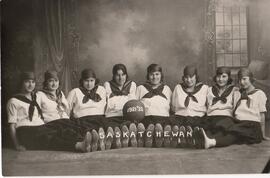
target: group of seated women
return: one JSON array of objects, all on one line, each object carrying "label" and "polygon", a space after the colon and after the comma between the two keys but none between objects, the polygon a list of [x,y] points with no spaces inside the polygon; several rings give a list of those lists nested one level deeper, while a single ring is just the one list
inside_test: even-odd
[{"label": "group of seated women", "polygon": [[[93,70],[88,68],[83,70],[79,82],[79,87],[71,90],[66,98],[64,94],[59,87],[59,79],[56,71],[49,70],[44,73],[43,90],[35,91],[35,77],[33,72],[23,72],[20,81],[20,92],[12,97],[7,104],[8,121],[10,125],[10,131],[12,140],[16,149],[22,151],[27,149],[34,150],[56,150],[90,152],[115,148],[136,147],[162,147],[207,149],[213,147],[221,147],[236,144],[247,144],[260,143],[263,139],[268,140],[269,138],[265,136],[265,128],[266,96],[263,91],[254,87],[254,78],[252,72],[246,68],[240,69],[238,73],[238,81],[240,88],[234,86],[230,70],[225,67],[217,68],[216,74],[213,78],[215,84],[210,87],[201,82],[195,66],[189,65],[184,68],[181,84],[177,84],[173,91],[165,84],[162,67],[157,64],[151,64],[147,68],[146,82],[138,86],[130,79],[125,64],[115,64],[112,70],[112,80],[106,82],[102,85]],[[123,106],[129,101],[135,99],[141,101],[145,109],[145,116],[138,124],[123,116]]]}]

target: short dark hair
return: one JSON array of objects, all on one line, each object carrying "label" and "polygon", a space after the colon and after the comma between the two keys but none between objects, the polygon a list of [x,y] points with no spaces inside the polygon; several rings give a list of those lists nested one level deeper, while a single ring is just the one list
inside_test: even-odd
[{"label": "short dark hair", "polygon": [[84,69],[81,73],[81,77],[79,81],[80,88],[81,87],[83,87],[83,81],[91,77],[95,79],[95,85],[99,83],[99,80],[97,78],[95,73],[92,69],[88,68],[86,69]]},{"label": "short dark hair", "polygon": [[227,74],[229,78],[228,79],[227,85],[228,85],[232,84],[233,80],[231,76],[231,72],[229,68],[224,66],[220,67],[218,67],[216,71],[216,74],[213,78],[213,80],[216,84],[217,82],[217,80],[216,79],[218,75],[223,75],[221,74],[226,73]]},{"label": "short dark hair", "polygon": [[150,64],[147,68],[147,74],[146,79],[149,80],[149,77],[150,73],[156,72],[160,72],[161,74],[161,81],[162,83],[164,79],[164,75],[162,71],[162,67],[160,65],[156,64]]},{"label": "short dark hair", "polygon": [[112,79],[114,82],[114,76],[116,75],[118,70],[122,70],[123,72],[126,76],[126,81],[128,79],[128,75],[126,66],[124,64],[118,63],[120,64],[115,64],[113,67],[112,72],[113,76]]},{"label": "short dark hair", "polygon": [[241,68],[238,72],[238,81],[241,81],[239,80],[245,76],[248,76],[250,80],[251,83],[254,83],[255,80],[253,74],[250,69],[246,68]]},{"label": "short dark hair", "polygon": [[58,76],[58,72],[54,70],[47,70],[44,74],[43,89],[47,89],[48,85],[47,87],[48,83],[48,80],[52,78],[54,78],[58,80],[59,80],[59,85],[58,89],[60,86],[60,81]]},{"label": "short dark hair", "polygon": [[192,74],[195,75],[196,81],[197,84],[199,82],[199,78],[196,66],[194,65],[188,65],[186,66],[185,67],[183,71],[182,81],[184,82],[184,78],[188,75]]},{"label": "short dark hair", "polygon": [[19,84],[18,90],[22,89],[22,84],[23,86],[24,81],[29,80],[34,80],[32,81],[36,82],[36,78],[34,72],[32,71],[24,71],[22,72],[21,72]]}]

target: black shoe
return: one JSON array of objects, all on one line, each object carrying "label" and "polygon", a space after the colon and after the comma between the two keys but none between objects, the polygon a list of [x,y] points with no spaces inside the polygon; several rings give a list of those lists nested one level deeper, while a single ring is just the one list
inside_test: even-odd
[{"label": "black shoe", "polygon": [[164,147],[170,147],[171,145],[171,137],[172,135],[171,134],[172,130],[170,125],[166,125],[164,129]]},{"label": "black shoe", "polygon": [[115,136],[114,134],[115,137],[113,143],[113,147],[117,149],[121,148],[122,146],[121,140],[122,134],[120,129],[118,128],[120,127],[115,127],[114,132]]},{"label": "black shoe", "polygon": [[176,148],[178,145],[178,141],[179,131],[179,127],[176,125],[174,125],[172,129],[171,136],[171,143],[170,144],[172,148]]},{"label": "black shoe", "polygon": [[131,123],[129,127],[130,137],[130,146],[133,147],[137,147],[137,137],[136,139],[137,133],[137,129],[135,124],[133,123]]},{"label": "black shoe", "polygon": [[179,146],[182,148],[186,147],[186,142],[187,144],[186,137],[186,128],[184,126],[180,126],[179,131]]},{"label": "black shoe", "polygon": [[123,125],[121,129],[122,131],[122,146],[123,148],[128,147],[129,141],[129,137],[130,135],[128,127],[125,125]]},{"label": "black shoe", "polygon": [[189,126],[187,126],[186,129],[186,141],[187,147],[194,148],[195,147],[193,135],[193,129]]},{"label": "black shoe", "polygon": [[138,130],[137,135],[137,141],[138,145],[136,146],[140,147],[144,147],[144,142],[145,128],[143,124],[141,123],[139,123],[137,127]]},{"label": "black shoe", "polygon": [[110,127],[108,127],[106,135],[105,149],[107,150],[111,149],[112,144],[114,136],[114,132],[112,128]]},{"label": "black shoe", "polygon": [[103,151],[105,150],[105,138],[106,136],[103,128],[99,128],[99,133],[98,131],[99,136],[98,145],[100,150]]},{"label": "black shoe", "polygon": [[148,148],[152,147],[153,143],[153,138],[154,130],[154,126],[155,125],[151,124],[147,127],[145,135],[145,147],[149,147]]},{"label": "black shoe", "polygon": [[203,147],[202,144],[203,139],[202,141],[202,135],[199,127],[195,127],[193,133],[194,138],[195,142],[195,148],[200,149]]},{"label": "black shoe", "polygon": [[163,128],[161,124],[157,123],[155,127],[155,133],[154,131],[155,135],[155,138],[154,136],[155,140],[155,146],[159,148],[163,146],[163,139],[164,141],[163,134]]},{"label": "black shoe", "polygon": [[92,152],[97,151],[98,147],[99,136],[96,130],[92,130],[91,135],[92,133]]}]

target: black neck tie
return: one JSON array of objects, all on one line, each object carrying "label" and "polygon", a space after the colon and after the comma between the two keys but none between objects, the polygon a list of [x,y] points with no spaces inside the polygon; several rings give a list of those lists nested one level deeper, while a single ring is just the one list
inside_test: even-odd
[{"label": "black neck tie", "polygon": [[36,95],[35,93],[31,93],[31,99],[33,100],[30,100],[26,97],[23,95],[15,95],[14,98],[15,98],[26,103],[30,104],[28,112],[29,118],[31,122],[33,118],[33,115],[35,107],[37,108],[39,114],[43,120],[44,120],[44,119],[41,108],[39,106],[36,100]]},{"label": "black neck tie", "polygon": [[155,89],[153,89],[151,84],[147,83],[143,84],[143,85],[148,91],[149,92],[145,94],[142,98],[151,98],[158,95],[166,99],[168,98],[162,93],[162,92],[164,88],[164,84],[162,84],[158,87]]},{"label": "black neck tie", "polygon": [[89,100],[90,99],[96,102],[99,102],[101,99],[100,95],[97,93],[96,92],[98,88],[98,86],[97,84],[94,88],[89,91],[86,89],[81,87],[79,88],[82,92],[84,95],[82,102],[83,103],[87,103]]},{"label": "black neck tie", "polygon": [[247,100],[247,101],[246,103],[248,108],[250,108],[250,101],[251,103],[249,96],[250,95],[251,95],[257,92],[258,90],[256,89],[248,93],[244,90],[242,89],[240,90],[241,96],[240,98],[237,102],[235,108],[233,114],[234,112],[234,116],[236,111],[240,105],[242,100]]},{"label": "black neck tie", "polygon": [[125,82],[125,83],[122,89],[120,90],[117,85],[114,81],[110,81],[110,83],[109,81],[112,92],[109,97],[112,98],[110,97],[119,96],[124,96],[122,95],[127,96],[129,94],[131,86],[132,81],[129,81]]},{"label": "black neck tie", "polygon": [[190,102],[190,98],[191,99],[195,102],[198,103],[198,101],[196,97],[193,95],[196,94],[201,89],[203,85],[202,83],[200,83],[196,84],[196,85],[193,92],[189,92],[188,93],[187,88],[184,84],[179,84],[182,86],[183,90],[187,95],[187,97],[185,99],[184,103],[185,107],[189,107],[188,106]]},{"label": "black neck tie", "polygon": [[215,97],[213,99],[212,105],[216,104],[219,100],[220,101],[224,104],[227,103],[227,98],[231,93],[234,87],[235,86],[230,85],[232,86],[230,86],[227,88],[225,90],[221,95],[222,96],[219,96],[218,91],[219,90],[217,86],[213,86],[212,88],[212,92]]}]

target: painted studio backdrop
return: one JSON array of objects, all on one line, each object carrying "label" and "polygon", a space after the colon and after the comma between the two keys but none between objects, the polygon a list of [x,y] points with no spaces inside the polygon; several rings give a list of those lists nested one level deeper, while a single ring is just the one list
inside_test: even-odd
[{"label": "painted studio backdrop", "polygon": [[[60,0],[5,0],[1,1],[2,9],[2,36],[1,50],[2,66],[2,106],[5,106],[7,99],[16,92],[19,73],[24,70],[34,70],[37,76],[39,89],[43,80],[43,74],[48,69],[55,69],[60,73],[61,87],[65,93],[77,86],[81,70],[87,67],[94,69],[101,82],[111,79],[112,66],[117,63],[124,63],[127,67],[129,76],[139,84],[145,80],[147,66],[152,63],[160,64],[163,68],[165,75],[165,81],[172,89],[181,80],[183,67],[188,64],[197,64],[202,82],[210,83],[216,67],[221,66],[229,66],[235,74],[238,68],[250,66],[254,71],[258,84],[266,92],[270,91],[267,84],[270,79],[269,67],[270,57],[270,10],[270,1],[266,0],[165,0]],[[2,107],[2,112],[5,116],[5,107]],[[5,125],[6,120],[2,118],[2,124]]]}]

